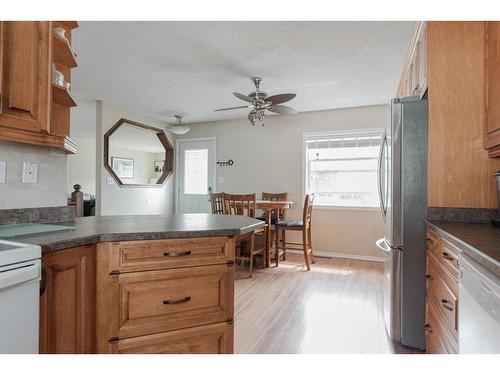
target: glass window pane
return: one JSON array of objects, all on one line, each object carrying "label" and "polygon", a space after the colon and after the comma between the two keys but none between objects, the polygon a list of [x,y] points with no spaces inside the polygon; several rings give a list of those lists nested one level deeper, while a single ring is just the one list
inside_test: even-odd
[{"label": "glass window pane", "polygon": [[196,150],[185,150],[184,155],[184,194],[207,194],[208,188],[208,149],[198,149]]},{"label": "glass window pane", "polygon": [[377,183],[378,156],[381,137],[372,132],[369,136],[361,134],[354,136],[338,136],[334,135],[317,139],[313,135],[306,140],[307,185],[308,191],[316,194],[315,204],[321,205],[365,207],[375,207],[379,206]]}]

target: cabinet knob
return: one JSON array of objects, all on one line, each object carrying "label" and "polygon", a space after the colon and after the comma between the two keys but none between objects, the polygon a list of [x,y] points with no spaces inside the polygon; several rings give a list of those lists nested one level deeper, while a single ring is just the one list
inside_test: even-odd
[{"label": "cabinet knob", "polygon": [[191,255],[191,251],[187,251],[183,252],[165,252],[163,255],[167,257],[173,257],[186,256]]},{"label": "cabinet knob", "polygon": [[191,297],[189,296],[183,298],[175,300],[165,300],[164,299],[163,304],[170,305],[174,305],[186,303],[190,301],[191,299]]},{"label": "cabinet knob", "polygon": [[446,252],[442,252],[442,257],[447,260],[451,261],[455,261],[455,260],[450,254]]},{"label": "cabinet knob", "polygon": [[445,299],[441,299],[441,304],[443,308],[449,310],[449,311],[453,311],[454,310],[453,305],[451,302]]}]

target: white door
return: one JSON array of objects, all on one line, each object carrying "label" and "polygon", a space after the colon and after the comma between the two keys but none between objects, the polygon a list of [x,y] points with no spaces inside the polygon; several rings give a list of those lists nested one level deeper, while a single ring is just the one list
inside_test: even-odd
[{"label": "white door", "polygon": [[208,194],[215,188],[215,139],[205,139],[203,140],[179,140],[178,154],[179,160],[179,183],[177,191],[177,213],[211,213]]}]

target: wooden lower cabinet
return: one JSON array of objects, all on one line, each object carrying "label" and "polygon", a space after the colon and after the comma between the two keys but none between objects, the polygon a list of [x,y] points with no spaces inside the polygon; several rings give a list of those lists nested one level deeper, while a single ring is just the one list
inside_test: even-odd
[{"label": "wooden lower cabinet", "polygon": [[46,353],[211,353],[233,353],[234,287],[234,237],[211,237],[209,238],[114,242],[78,247],[47,253],[42,258],[43,270],[40,306],[40,353]]},{"label": "wooden lower cabinet", "polygon": [[189,238],[165,240],[100,243],[97,249],[97,293],[96,352],[104,353],[233,353],[234,283],[234,237],[212,237],[196,239]]},{"label": "wooden lower cabinet", "polygon": [[458,292],[458,255],[460,250],[439,236],[434,232],[428,229],[427,234],[427,273],[426,302],[426,349],[427,353],[436,354],[451,354],[458,353],[458,311],[459,307]]},{"label": "wooden lower cabinet", "polygon": [[233,353],[233,323],[221,323],[155,334],[113,341],[108,344],[108,353],[119,354],[214,354],[228,354]]},{"label": "wooden lower cabinet", "polygon": [[79,247],[48,253],[43,256],[42,261],[43,266],[40,307],[40,353],[52,354],[59,353],[95,353],[95,245]]}]

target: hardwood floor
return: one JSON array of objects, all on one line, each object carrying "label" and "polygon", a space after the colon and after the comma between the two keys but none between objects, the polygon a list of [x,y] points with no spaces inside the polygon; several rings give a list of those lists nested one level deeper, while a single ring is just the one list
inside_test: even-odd
[{"label": "hardwood floor", "polygon": [[266,269],[256,268],[252,279],[248,278],[248,269],[237,266],[235,292],[235,353],[313,353],[413,353],[417,351],[399,345],[395,347],[386,335],[383,319],[382,300],[383,263],[335,258],[333,259],[316,257],[316,263],[308,273],[305,267],[303,257],[296,254],[288,254],[286,262],[281,262],[278,268],[273,267]]}]

